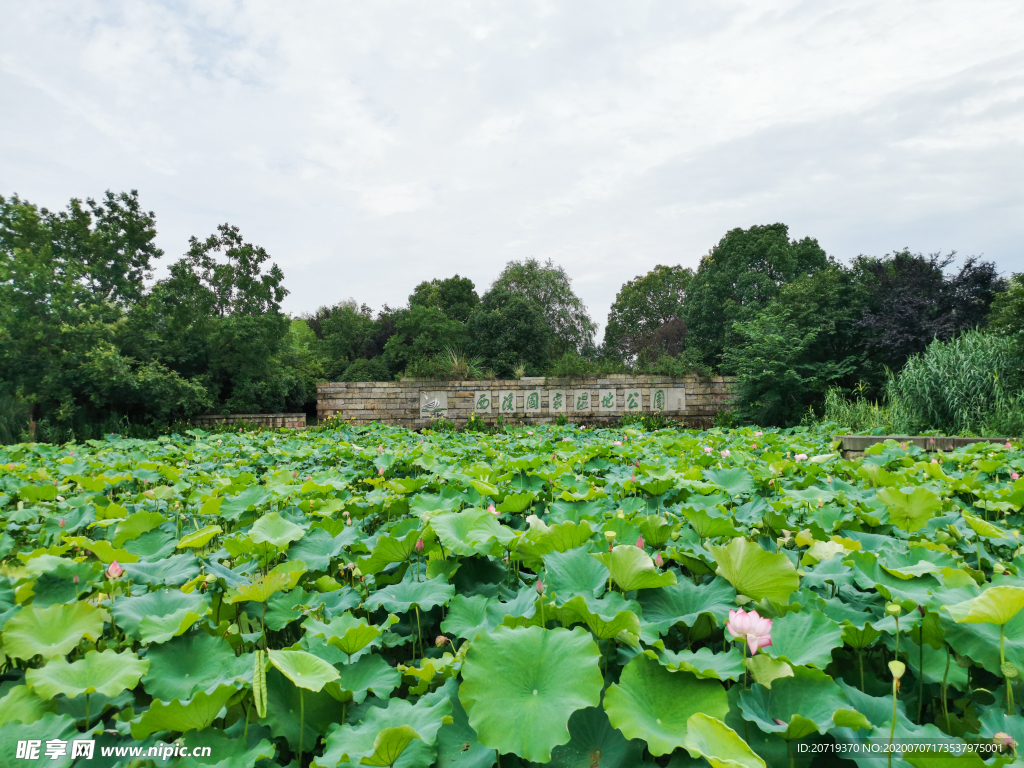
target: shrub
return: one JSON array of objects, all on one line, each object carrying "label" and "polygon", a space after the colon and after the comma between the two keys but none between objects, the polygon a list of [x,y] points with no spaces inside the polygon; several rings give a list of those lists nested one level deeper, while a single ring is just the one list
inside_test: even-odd
[{"label": "shrub", "polygon": [[341,381],[350,382],[390,381],[392,377],[383,361],[379,358],[371,359],[358,359],[346,368]]}]

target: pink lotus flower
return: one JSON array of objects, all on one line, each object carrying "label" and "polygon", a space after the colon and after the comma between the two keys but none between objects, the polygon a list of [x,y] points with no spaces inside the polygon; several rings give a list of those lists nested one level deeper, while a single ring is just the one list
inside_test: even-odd
[{"label": "pink lotus flower", "polygon": [[659,551],[655,556],[654,561],[656,566],[659,568],[663,567],[664,563],[664,559]]},{"label": "pink lotus flower", "polygon": [[729,450],[725,449],[720,452],[720,456],[723,458],[727,458],[731,455]]},{"label": "pink lotus flower", "polygon": [[933,458],[931,460],[932,465],[933,464],[937,464],[939,463],[937,459]]},{"label": "pink lotus flower", "polygon": [[539,577],[536,583],[536,589],[539,595],[542,595],[544,591],[544,587],[543,583]]},{"label": "pink lotus flower", "polygon": [[295,478],[299,475],[298,474],[297,470],[293,470],[293,478]]},{"label": "pink lotus flower", "polygon": [[378,453],[382,453],[383,451],[383,445],[381,444],[379,444],[376,449]]},{"label": "pink lotus flower", "polygon": [[755,434],[755,437],[760,437],[764,434],[763,433],[762,431],[757,431],[753,434]]},{"label": "pink lotus flower", "polygon": [[612,445],[615,446],[620,446],[622,445],[622,441],[618,440],[614,441],[613,441]]},{"label": "pink lotus flower", "polygon": [[799,453],[801,454],[798,454],[793,458],[797,461],[801,461],[806,460],[808,459],[808,455],[804,453]]},{"label": "pink lotus flower", "polygon": [[415,545],[414,549],[418,553],[422,552],[424,548],[424,542],[422,538],[420,538]]},{"label": "pink lotus flower", "polygon": [[757,444],[755,443],[753,443],[751,447],[754,449],[757,449]]},{"label": "pink lotus flower", "polygon": [[1016,480],[1019,479],[1019,474],[1015,471],[1011,472],[1010,476],[1012,480]]},{"label": "pink lotus flower", "polygon": [[1008,449],[1012,449],[1012,446],[1010,442],[1008,440],[1005,444],[1005,447]]},{"label": "pink lotus flower", "polygon": [[702,451],[706,454],[711,454],[713,449],[709,446],[704,446]]},{"label": "pink lotus flower", "polygon": [[631,475],[631,482],[635,483],[636,482],[636,478],[635,475]]},{"label": "pink lotus flower", "polygon": [[124,572],[123,568],[119,565],[117,561],[113,560],[105,573],[108,579],[114,580],[120,577]]},{"label": "pink lotus flower", "polygon": [[493,513],[491,514],[497,515],[499,514],[496,509],[496,507],[492,504],[487,507],[488,512]]},{"label": "pink lotus flower", "polygon": [[641,549],[645,549],[645,544],[642,534],[640,537],[639,535],[637,542],[636,541],[636,546]]},{"label": "pink lotus flower", "polygon": [[742,609],[729,611],[729,619],[725,625],[735,640],[741,638],[746,640],[752,655],[756,653],[758,649],[771,645],[772,620],[765,617],[760,617],[756,610],[747,612]]},{"label": "pink lotus flower", "polygon": [[78,575],[76,574],[73,578],[73,583],[77,585],[79,583],[80,579]]},{"label": "pink lotus flower", "polygon": [[447,644],[448,638],[443,635],[439,635],[435,640],[435,646],[439,648]]},{"label": "pink lotus flower", "polygon": [[636,460],[635,462],[635,466],[639,468],[640,467],[640,463],[639,460]]},{"label": "pink lotus flower", "polygon": [[61,518],[59,521],[59,526],[60,528],[64,528],[65,526],[65,518]]},{"label": "pink lotus flower", "polygon": [[378,471],[378,475],[383,475],[384,473],[384,468],[379,468]]}]

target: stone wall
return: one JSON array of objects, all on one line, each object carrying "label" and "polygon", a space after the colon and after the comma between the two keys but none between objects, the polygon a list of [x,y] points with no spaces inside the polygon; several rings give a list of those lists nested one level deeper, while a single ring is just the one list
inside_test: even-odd
[{"label": "stone wall", "polygon": [[290,413],[288,414],[251,414],[209,415],[197,416],[190,419],[190,424],[197,427],[206,428],[216,425],[230,425],[240,422],[259,425],[264,427],[301,429],[306,427],[306,413]]},{"label": "stone wall", "polygon": [[376,421],[413,428],[428,426],[432,418],[444,417],[462,425],[474,413],[488,423],[494,423],[500,415],[507,421],[535,424],[548,423],[563,415],[574,423],[609,423],[618,421],[625,412],[648,414],[659,411],[668,418],[696,427],[707,427],[719,411],[731,407],[733,379],[721,377],[708,378],[611,375],[606,377],[584,379],[524,378],[516,380],[462,381],[406,380],[395,382],[317,383],[319,420],[335,416],[359,425]]},{"label": "stone wall", "polygon": [[843,458],[850,459],[863,457],[867,449],[876,444],[891,440],[900,444],[913,445],[927,452],[949,451],[978,442],[997,443],[1001,444],[1007,442],[1010,438],[1002,437],[960,437],[938,436],[901,436],[833,435],[834,444],[837,442]]}]

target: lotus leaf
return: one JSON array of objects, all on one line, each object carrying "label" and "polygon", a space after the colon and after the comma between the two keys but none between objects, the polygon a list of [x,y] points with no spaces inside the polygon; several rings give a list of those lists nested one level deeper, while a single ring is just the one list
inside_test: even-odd
[{"label": "lotus leaf", "polygon": [[94,607],[86,603],[75,603],[68,605],[55,605],[45,608],[27,606],[7,622],[3,629],[3,650],[13,658],[30,659],[37,654],[47,659],[67,654],[84,638],[94,641],[103,633],[103,615]]},{"label": "lotus leaf", "polygon": [[472,642],[463,665],[459,697],[482,745],[506,753],[510,752],[529,760],[549,762],[553,748],[571,740],[565,725],[573,711],[599,704],[602,680],[598,665],[599,651],[589,633],[580,628],[547,630],[537,627],[514,629],[499,627],[492,633],[479,636]]},{"label": "lotus leaf", "polygon": [[125,689],[134,688],[151,664],[150,660],[141,660],[128,649],[120,653],[107,649],[102,652],[88,650],[82,659],[69,664],[65,659],[59,658],[52,659],[42,668],[27,670],[25,680],[40,697],[49,698],[62,694],[70,698],[83,694],[99,693],[109,697],[115,696]]},{"label": "lotus leaf", "polygon": [[713,768],[765,768],[766,764],[747,744],[738,734],[719,719],[702,713],[696,713],[688,720],[686,737],[683,745],[692,756],[704,757]]},{"label": "lotus leaf", "polygon": [[611,686],[605,694],[604,706],[612,725],[629,738],[644,739],[652,755],[657,756],[669,753],[684,744],[687,732],[687,722],[692,715],[701,712],[723,718],[728,711],[728,701],[725,690],[720,682],[710,679],[700,679],[687,672],[671,672],[643,654],[634,657],[623,670],[619,682]]},{"label": "lotus leaf", "polygon": [[799,577],[793,564],[785,554],[769,554],[757,544],[740,537],[731,540],[727,546],[708,548],[718,565],[717,573],[731,583],[738,593],[756,600],[767,599],[780,603],[787,603],[790,595],[799,587]]},{"label": "lotus leaf", "polygon": [[614,582],[625,592],[643,589],[651,589],[676,584],[676,574],[671,571],[662,572],[655,565],[653,561],[644,551],[633,545],[617,545],[611,552],[592,555],[607,568]]}]

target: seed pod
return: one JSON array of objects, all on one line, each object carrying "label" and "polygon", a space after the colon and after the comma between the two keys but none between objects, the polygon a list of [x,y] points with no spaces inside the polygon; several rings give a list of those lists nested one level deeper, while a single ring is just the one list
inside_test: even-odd
[{"label": "seed pod", "polygon": [[253,687],[254,699],[257,715],[260,719],[266,717],[267,703],[266,661],[266,652],[257,650],[255,653],[255,663],[253,683]]}]

